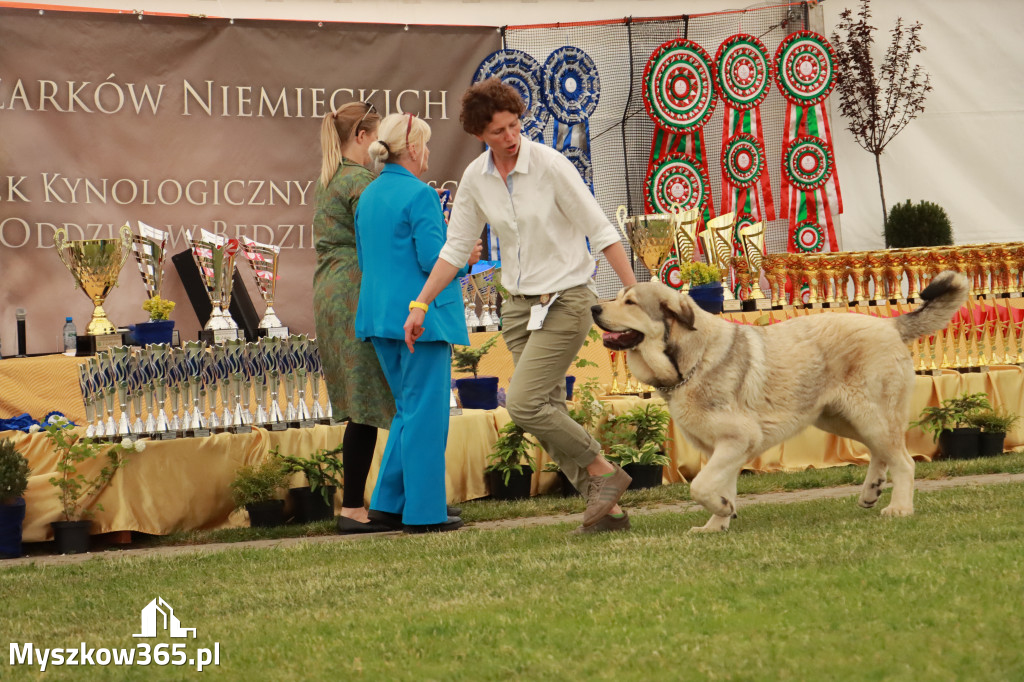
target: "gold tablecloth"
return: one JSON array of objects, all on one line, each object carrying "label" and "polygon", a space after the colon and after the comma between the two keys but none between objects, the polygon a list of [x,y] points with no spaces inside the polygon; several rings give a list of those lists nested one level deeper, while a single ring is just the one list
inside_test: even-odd
[{"label": "gold tablecloth", "polygon": [[[277,445],[283,454],[305,455],[321,448],[333,448],[342,442],[343,425],[272,432],[257,428],[250,434],[219,434],[206,438],[148,442],[145,451],[132,454],[128,463],[94,501],[105,508],[95,514],[93,533],[127,530],[163,535],[177,530],[245,525],[244,514],[233,512],[228,487],[238,467],[260,461]],[[0,417],[11,417],[26,411],[36,418],[55,408],[77,421],[83,419],[77,383],[77,358],[52,357],[0,360]],[[483,472],[499,428],[508,421],[508,413],[502,408],[493,411],[465,410],[462,415],[452,417],[446,454],[447,468],[446,486],[449,503],[473,499],[489,494]],[[1024,373],[1018,366],[997,366],[984,373],[944,372],[940,375],[916,377],[911,414],[915,419],[922,408],[966,391],[989,393],[993,405],[1024,415]],[[756,471],[791,471],[866,462],[868,455],[863,445],[810,428],[763,454],[749,466]],[[56,472],[55,457],[43,435],[5,432],[30,462],[32,473],[26,493],[27,513],[23,534],[26,541],[43,541],[52,536],[48,523],[61,519],[56,489],[47,482]],[[702,456],[681,437],[674,423],[669,428],[668,452],[672,464],[665,469],[665,482],[675,482],[694,477],[702,465]],[[929,461],[938,448],[919,428],[907,431],[907,446],[916,459]],[[612,414],[620,414],[643,402],[639,397],[609,397]],[[538,472],[534,477],[533,494],[547,492],[555,482],[555,474]],[[367,499],[373,486],[387,434],[381,432],[367,486]],[[1024,425],[1007,435],[1006,448],[1024,445]],[[540,467],[550,458],[541,450],[535,453]],[[81,470],[87,477],[96,471],[84,465]],[[598,346],[595,359],[608,355]]]}]

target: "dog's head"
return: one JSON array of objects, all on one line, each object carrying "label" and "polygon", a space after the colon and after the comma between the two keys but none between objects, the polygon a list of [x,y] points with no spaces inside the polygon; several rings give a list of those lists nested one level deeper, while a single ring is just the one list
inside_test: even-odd
[{"label": "dog's head", "polygon": [[694,305],[688,296],[672,289],[658,281],[652,281],[621,289],[615,299],[593,306],[591,310],[596,324],[606,332],[603,336],[603,344],[611,350],[634,350],[649,339],[654,341],[660,348],[664,348],[665,341],[671,334],[673,325],[693,332],[695,318]]}]

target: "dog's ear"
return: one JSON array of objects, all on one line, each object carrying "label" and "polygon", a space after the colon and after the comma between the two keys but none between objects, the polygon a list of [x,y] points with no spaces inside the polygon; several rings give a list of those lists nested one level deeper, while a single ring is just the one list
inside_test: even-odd
[{"label": "dog's ear", "polygon": [[690,330],[695,330],[694,323],[694,314],[692,309],[684,294],[678,294],[666,300],[663,299],[660,304],[661,309],[665,317],[675,321]]}]

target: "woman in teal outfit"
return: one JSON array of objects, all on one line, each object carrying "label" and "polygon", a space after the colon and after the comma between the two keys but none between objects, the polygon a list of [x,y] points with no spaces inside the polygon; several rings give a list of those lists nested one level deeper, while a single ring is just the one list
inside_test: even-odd
[{"label": "woman in teal outfit", "polygon": [[325,379],[334,417],[349,420],[343,438],[344,490],[341,516],[337,520],[339,532],[348,533],[388,530],[368,520],[364,502],[365,484],[375,449],[378,428],[388,428],[395,411],[394,401],[372,345],[356,338],[355,320],[361,274],[357,262],[354,216],[361,194],[376,176],[365,166],[371,162],[367,149],[376,138],[380,117],[369,103],[354,102],[325,115],[321,127],[322,169],[316,191],[316,205],[313,225],[317,264],[313,285],[313,303],[318,343],[322,356]]},{"label": "woman in teal outfit", "polygon": [[[423,333],[413,352],[406,346],[404,324],[411,304],[419,293],[445,242],[447,231],[436,190],[419,179],[428,169],[430,127],[412,114],[393,114],[381,121],[378,140],[368,147],[372,159],[385,164],[378,178],[363,192],[356,213],[356,243],[362,275],[355,334],[371,340],[396,401],[397,413],[392,421],[369,511],[370,519],[410,533],[454,530],[462,526],[461,518],[447,514],[445,490],[445,450],[448,436],[451,344],[469,345],[461,293],[455,280],[427,307]],[[470,266],[479,259],[481,247],[479,242],[469,258]]]}]

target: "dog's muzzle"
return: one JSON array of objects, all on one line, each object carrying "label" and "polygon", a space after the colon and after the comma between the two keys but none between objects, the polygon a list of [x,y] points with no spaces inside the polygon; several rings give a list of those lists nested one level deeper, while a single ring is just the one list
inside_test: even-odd
[{"label": "dog's muzzle", "polygon": [[604,346],[612,350],[629,350],[636,347],[645,338],[641,332],[633,330],[629,330],[622,332],[606,331],[601,338]]}]

